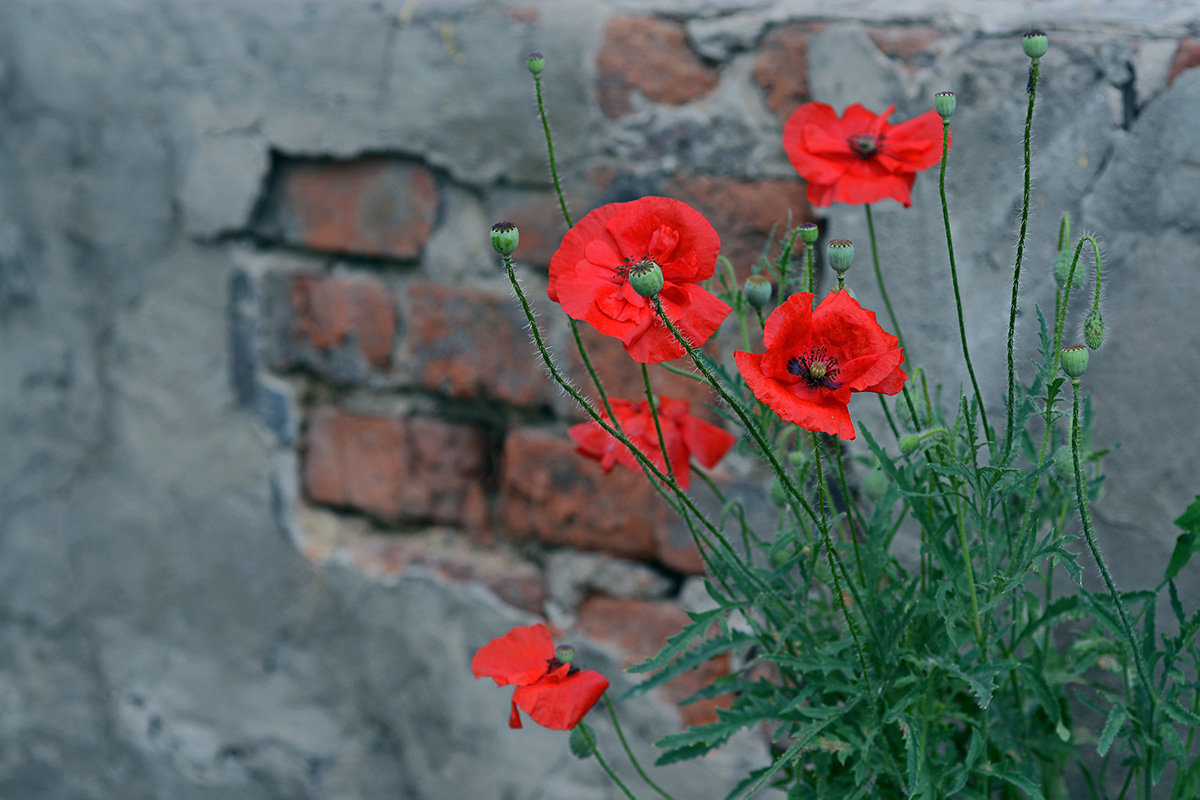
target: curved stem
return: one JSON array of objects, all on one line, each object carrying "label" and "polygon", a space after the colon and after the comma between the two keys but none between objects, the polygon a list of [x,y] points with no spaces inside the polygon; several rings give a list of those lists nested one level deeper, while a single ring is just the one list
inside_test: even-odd
[{"label": "curved stem", "polygon": [[949,261],[956,306],[960,337],[964,358],[980,412],[986,436],[989,442],[993,442],[993,433],[988,420],[980,388],[975,373],[969,351],[965,327],[960,288],[958,280],[945,183],[951,130],[949,119],[943,119],[943,138],[942,155],[939,180],[939,186]]},{"label": "curved stem", "polygon": [[654,424],[660,449],[662,453],[663,459],[667,474],[671,481],[675,482],[675,475],[666,444],[665,439],[661,425],[655,398],[651,385],[647,364],[641,363],[641,369],[644,385],[644,389]]},{"label": "curved stem", "polygon": [[665,800],[675,800],[671,795],[657,785],[645,772],[629,746],[615,711],[614,705],[609,698],[607,692],[603,696],[611,719],[619,739],[627,756],[642,779]]},{"label": "curved stem", "polygon": [[548,152],[549,164],[555,190],[562,214],[568,228],[572,227],[573,223],[564,198],[555,159],[552,138],[543,100],[540,74],[534,76],[538,108]]},{"label": "curved stem", "polygon": [[888,295],[883,278],[879,260],[876,236],[873,221],[871,204],[864,204],[866,215],[874,271],[879,289],[891,322],[904,353],[905,360],[911,361],[905,341]]},{"label": "curved stem", "polygon": [[590,730],[585,723],[579,722],[579,726],[591,750],[597,761],[602,768],[630,800],[639,800],[616,774],[604,759],[597,748],[595,740]]},{"label": "curved stem", "polygon": [[1039,72],[1039,59],[1032,59],[1028,87],[1028,100],[1023,139],[1024,167],[1023,195],[1020,226],[1016,258],[1014,268],[1009,320],[1007,335],[1007,417],[1003,455],[1006,460],[1011,452],[1013,437],[1015,402],[1015,379],[1014,340],[1020,276],[1027,231],[1031,177],[1031,124],[1036,96],[1036,90]]}]

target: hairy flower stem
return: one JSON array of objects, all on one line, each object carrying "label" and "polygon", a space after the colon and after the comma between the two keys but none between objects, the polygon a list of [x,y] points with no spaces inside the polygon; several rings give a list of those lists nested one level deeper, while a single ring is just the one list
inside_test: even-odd
[{"label": "hairy flower stem", "polygon": [[613,704],[605,692],[603,698],[618,737],[627,756],[642,779],[665,800],[676,800],[671,795],[660,787],[647,775],[634,754],[627,741],[622,729]]},{"label": "hairy flower stem", "polygon": [[939,182],[939,186],[950,269],[956,304],[958,323],[963,354],[980,412],[987,440],[994,445],[993,433],[988,420],[982,395],[971,360],[965,328],[963,310],[952,237],[946,187],[946,176],[951,128],[949,119],[943,119],[943,140]]},{"label": "hairy flower stem", "polygon": [[643,363],[640,364],[645,393],[650,409],[667,473],[669,479],[674,483],[675,475],[670,459],[660,421],[657,407],[650,380],[647,366]]},{"label": "hairy flower stem", "polygon": [[1014,341],[1021,268],[1023,260],[1027,230],[1031,179],[1031,127],[1039,70],[1039,59],[1034,58],[1031,64],[1028,85],[1028,100],[1023,139],[1024,165],[1023,194],[1021,218],[1013,278],[1007,339],[1007,386],[1006,407],[1007,415],[1004,445],[1002,449],[1002,459],[1006,461],[1010,455],[1013,442],[1015,415],[1015,386],[1016,376],[1014,354]]},{"label": "hairy flower stem", "polygon": [[581,721],[578,724],[589,746],[592,755],[594,755],[597,761],[602,768],[630,800],[638,800],[638,799],[606,762],[599,751],[592,733],[586,724]]},{"label": "hairy flower stem", "polygon": [[871,205],[868,203],[863,206],[865,210],[872,256],[873,267],[879,289],[894,330],[901,346],[904,350],[904,357],[906,361],[911,361],[907,347],[888,295],[881,270]]},{"label": "hairy flower stem", "polygon": [[974,572],[968,539],[965,526],[963,502],[960,496],[955,515],[955,520],[964,562],[972,611],[972,620],[975,637],[982,654],[985,649],[984,635],[980,621],[979,610]]},{"label": "hairy flower stem", "polygon": [[805,267],[806,281],[804,290],[815,294],[815,268],[813,246],[805,244]]},{"label": "hairy flower stem", "polygon": [[552,137],[543,100],[540,74],[534,76],[535,85],[538,108],[548,152],[549,165],[557,198],[559,202],[561,211],[568,228],[574,226],[571,218],[561,186],[555,158]]},{"label": "hairy flower stem", "polygon": [[1147,695],[1150,706],[1149,719],[1153,720],[1156,697],[1124,602],[1116,587],[1102,554],[1091,523],[1088,496],[1081,468],[1080,399],[1080,382],[1078,378],[1072,378],[1073,399],[1071,436],[1071,446],[1077,505],[1080,513],[1082,526],[1089,549],[1099,568],[1117,611],[1129,644],[1139,678]]}]

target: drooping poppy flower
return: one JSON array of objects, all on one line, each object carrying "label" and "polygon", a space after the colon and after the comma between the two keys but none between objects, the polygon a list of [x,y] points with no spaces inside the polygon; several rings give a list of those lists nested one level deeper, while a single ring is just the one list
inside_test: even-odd
[{"label": "drooping poppy flower", "polygon": [[[705,468],[715,466],[736,441],[736,437],[719,427],[691,415],[689,402],[663,396],[658,399],[659,422],[676,481],[683,490],[690,486],[690,458],[694,456]],[[609,398],[614,414],[623,432],[653,464],[666,474],[665,462],[649,404],[645,399],[638,403],[618,398]],[[568,432],[577,445],[577,452],[600,461],[605,473],[610,471],[617,462],[632,470],[641,472],[641,468],[633,454],[615,438],[602,429],[596,421],[574,425]]]},{"label": "drooping poppy flower", "polygon": [[708,340],[732,309],[698,284],[713,275],[721,240],[704,216],[684,202],[664,197],[645,197],[631,202],[607,204],[588,213],[567,232],[550,262],[548,295],[573,319],[586,321],[603,334],[620,339],[632,359],[644,363],[657,363],[681,357],[686,352],[657,316],[652,301],[638,294],[629,283],[629,270],[651,261],[660,267],[665,282],[658,296],[669,319],[695,347]]},{"label": "drooping poppy flower", "polygon": [[542,624],[515,627],[503,636],[494,639],[475,653],[471,666],[475,678],[492,677],[498,686],[515,685],[509,722],[510,728],[522,728],[518,707],[523,710],[536,722],[549,729],[566,730],[573,729],[609,687],[609,682],[602,674],[591,670],[582,670],[570,663],[569,648],[556,649],[548,628]]},{"label": "drooping poppy flower", "polygon": [[865,309],[845,291],[833,291],[813,310],[811,293],[795,293],[769,316],[764,327],[765,354],[735,352],[736,365],[755,396],[782,418],[809,430],[829,433],[848,440],[856,437],[847,406],[853,392],[874,392],[892,396],[900,391],[908,375],[900,367],[904,357],[898,338],[884,331],[877,323],[875,313]]},{"label": "drooping poppy flower", "polygon": [[934,109],[895,126],[887,122],[894,105],[878,116],[859,104],[848,106],[841,119],[827,103],[802,104],[791,116],[784,127],[783,145],[789,159],[798,173],[808,181],[807,198],[815,206],[829,206],[834,202],[866,204],[890,197],[910,207],[915,173],[941,162],[943,129],[941,118]]}]

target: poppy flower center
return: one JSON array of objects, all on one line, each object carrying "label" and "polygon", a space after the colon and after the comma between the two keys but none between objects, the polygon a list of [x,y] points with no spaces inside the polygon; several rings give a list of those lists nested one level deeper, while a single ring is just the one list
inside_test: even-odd
[{"label": "poppy flower center", "polygon": [[864,134],[853,137],[851,137],[849,141],[851,147],[861,158],[869,158],[877,153],[882,142],[874,136],[867,134]]},{"label": "poppy flower center", "polygon": [[830,355],[824,346],[813,347],[806,355],[794,355],[788,361],[786,367],[788,372],[801,378],[812,389],[823,388],[834,391],[842,385],[836,378],[840,373],[839,361],[836,356]]},{"label": "poppy flower center", "polygon": [[616,272],[619,279],[626,281],[631,274],[644,274],[649,273],[652,268],[656,266],[661,266],[652,258],[648,255],[646,255],[636,261],[631,257],[625,257],[624,263],[617,267]]},{"label": "poppy flower center", "polygon": [[[565,662],[556,657],[547,658],[547,673],[551,673],[563,666]],[[579,672],[580,668],[572,664],[568,664],[568,676],[573,675]]]}]

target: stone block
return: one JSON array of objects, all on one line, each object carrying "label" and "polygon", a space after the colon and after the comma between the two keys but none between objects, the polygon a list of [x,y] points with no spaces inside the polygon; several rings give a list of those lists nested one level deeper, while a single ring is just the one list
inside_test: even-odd
[{"label": "stone block", "polygon": [[812,99],[808,78],[808,47],[810,34],[821,29],[822,24],[794,23],[771,29],[762,40],[752,74],[754,80],[763,91],[765,104],[783,123],[799,105]]},{"label": "stone block", "polygon": [[1190,36],[1181,39],[1168,71],[1167,84],[1169,87],[1182,72],[1200,65],[1200,40]]}]

